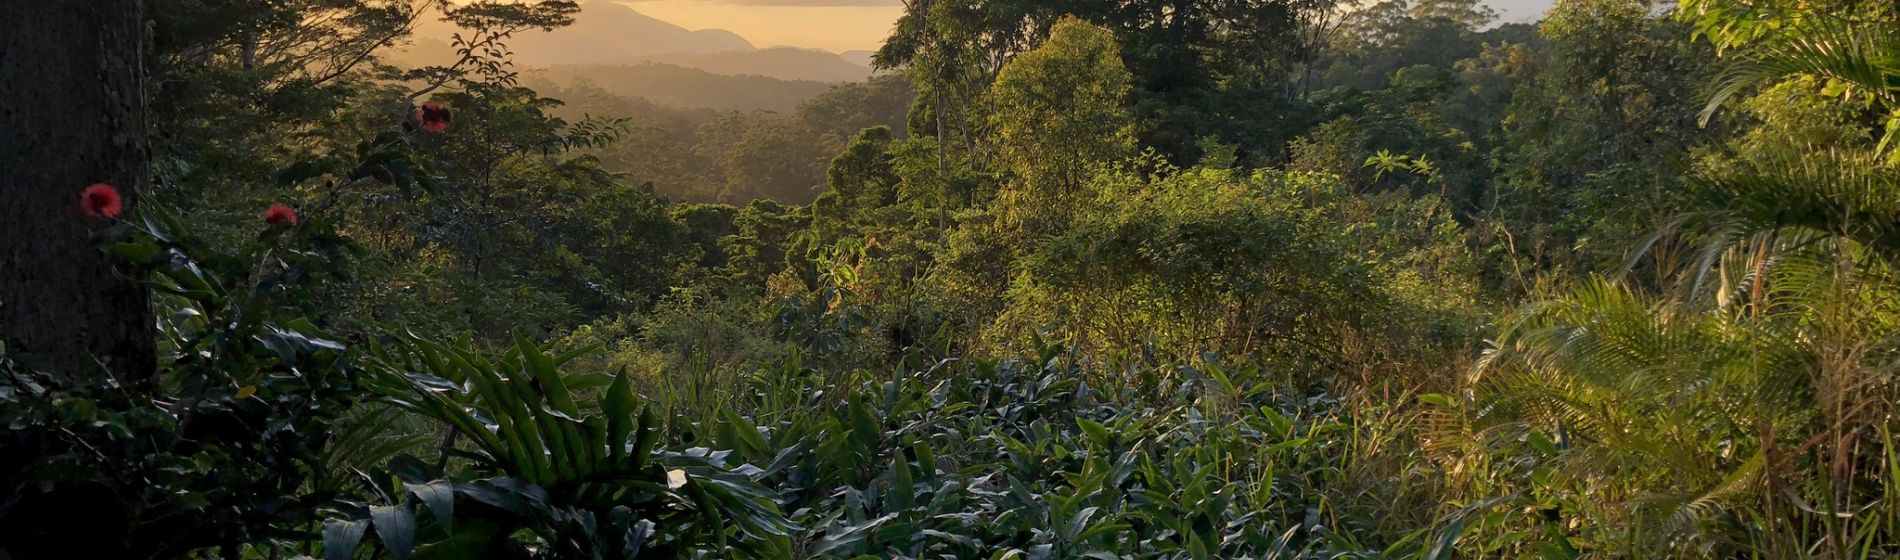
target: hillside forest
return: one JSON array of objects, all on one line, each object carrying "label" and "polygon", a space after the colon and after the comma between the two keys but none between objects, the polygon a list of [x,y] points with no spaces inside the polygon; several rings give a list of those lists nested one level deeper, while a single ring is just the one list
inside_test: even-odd
[{"label": "hillside forest", "polygon": [[1866,559],[1900,557],[1900,6],[1872,0],[1560,0],[1540,21],[1505,22],[1477,0],[910,0],[875,54],[756,48],[732,32],[680,29],[616,3],[561,0],[95,0],[0,3],[0,455],[0,560],[83,559],[1518,559]]}]

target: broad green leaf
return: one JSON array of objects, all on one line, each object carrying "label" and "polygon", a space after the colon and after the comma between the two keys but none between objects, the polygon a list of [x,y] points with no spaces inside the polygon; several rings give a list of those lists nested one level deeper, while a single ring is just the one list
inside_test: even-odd
[{"label": "broad green leaf", "polygon": [[375,532],[390,555],[398,560],[407,560],[414,548],[415,532],[416,528],[413,514],[407,509],[401,506],[371,506],[369,510]]}]

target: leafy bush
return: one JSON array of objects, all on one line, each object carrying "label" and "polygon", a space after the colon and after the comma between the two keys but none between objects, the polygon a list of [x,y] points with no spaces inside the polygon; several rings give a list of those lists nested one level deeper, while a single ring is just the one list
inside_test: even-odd
[{"label": "leafy bush", "polygon": [[0,551],[31,559],[56,555],[177,557],[202,548],[234,553],[252,544],[296,540],[316,520],[314,508],[337,497],[332,470],[333,449],[344,443],[330,430],[363,400],[366,371],[357,354],[308,320],[309,290],[344,244],[323,225],[269,226],[239,255],[216,253],[165,216],[151,211],[141,222],[115,225],[105,249],[134,263],[159,300],[163,356],[156,376],[136,379],[116,370],[55,371],[0,353],[0,480],[5,480],[7,498],[0,505]]},{"label": "leafy bush", "polygon": [[[793,539],[796,557],[1195,558],[1325,555],[1389,546],[1392,552],[1424,549],[1417,536],[1394,542],[1367,541],[1364,533],[1403,511],[1383,507],[1421,497],[1406,488],[1369,489],[1342,502],[1338,491],[1350,485],[1349,441],[1373,434],[1353,423],[1342,404],[1323,395],[1305,397],[1276,390],[1284,381],[1252,369],[1231,369],[1211,356],[1194,363],[1115,373],[1084,369],[1060,347],[1045,347],[1036,359],[993,362],[943,362],[929,369],[814,389],[798,376],[757,378],[752,395],[808,395],[793,403],[753,400],[750,415],[730,410],[692,436],[757,464],[774,465],[764,471],[802,531]],[[1158,380],[1167,387],[1153,393],[1131,390],[1134,375]]]},{"label": "leafy bush", "polygon": [[[377,354],[377,362],[392,379],[381,389],[403,408],[447,426],[443,460],[431,466],[405,454],[382,473],[380,495],[387,505],[352,506],[341,511],[346,517],[326,522],[324,545],[331,558],[348,558],[366,534],[373,532],[382,551],[395,558],[684,556],[697,550],[727,550],[753,557],[780,557],[790,526],[783,520],[769,491],[754,482],[755,471],[726,463],[727,453],[698,448],[680,452],[665,451],[662,422],[631,392],[632,377],[622,371],[596,393],[604,375],[564,375],[561,366],[593,348],[551,356],[524,338],[501,356],[485,357],[464,346],[442,346],[413,338]],[[450,455],[467,460],[466,468],[444,471]],[[470,440],[467,449],[451,445],[458,436]]]}]

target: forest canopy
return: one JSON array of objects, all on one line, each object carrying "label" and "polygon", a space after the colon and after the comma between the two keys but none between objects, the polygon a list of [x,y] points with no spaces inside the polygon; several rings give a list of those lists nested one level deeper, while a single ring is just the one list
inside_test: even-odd
[{"label": "forest canopy", "polygon": [[[637,60],[605,60],[618,47],[553,44],[551,30],[584,28],[590,41],[618,33],[590,12],[717,44],[749,42],[724,32],[691,32],[615,5],[555,0],[103,0],[0,3],[0,358],[0,560],[54,558],[965,558],[1012,559],[1407,558],[1884,558],[1900,556],[1900,279],[1900,8],[1862,0],[1560,0],[1537,22],[1505,22],[1478,0],[908,0],[864,80],[834,83],[712,72],[655,61],[741,60],[697,43],[674,54],[648,36]],[[603,59],[539,67],[513,55],[520,44]],[[765,55],[848,65],[828,53],[770,51]]]}]

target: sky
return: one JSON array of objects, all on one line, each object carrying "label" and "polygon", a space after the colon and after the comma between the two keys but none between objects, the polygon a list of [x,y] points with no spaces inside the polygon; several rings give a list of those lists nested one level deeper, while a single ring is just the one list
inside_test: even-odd
[{"label": "sky", "polygon": [[895,0],[645,0],[623,3],[642,13],[688,29],[725,29],[738,34],[760,47],[789,46],[820,49],[835,52],[855,50],[875,50],[888,35],[894,23],[902,14],[902,5]]},{"label": "sky", "polygon": [[[720,28],[737,33],[760,47],[789,46],[821,49],[834,52],[876,49],[903,11],[898,0],[639,0],[622,2],[645,14],[690,29]],[[1500,12],[1500,20],[1506,22],[1533,21],[1549,8],[1552,0],[1490,0],[1489,4]]]},{"label": "sky", "polygon": [[1552,5],[1552,0],[1491,0],[1486,3],[1500,13],[1499,22],[1528,22],[1538,20]]}]

